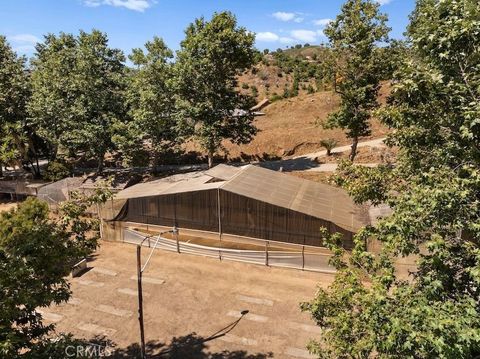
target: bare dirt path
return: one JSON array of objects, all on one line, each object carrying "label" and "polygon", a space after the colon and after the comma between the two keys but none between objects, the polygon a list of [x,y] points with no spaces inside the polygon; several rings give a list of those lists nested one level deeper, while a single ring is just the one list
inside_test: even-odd
[{"label": "bare dirt path", "polygon": [[[361,142],[358,143],[358,148],[367,147],[385,147],[384,140],[385,142],[385,138],[379,138],[377,139],[369,140]],[[301,156],[297,156],[294,158],[305,158],[303,157],[314,159],[318,157],[322,157],[327,155],[327,150],[322,150],[324,151],[320,151],[312,153],[311,153]],[[351,145],[343,145],[345,146],[340,146],[333,149],[331,153],[340,153],[351,150]]]},{"label": "bare dirt path", "polygon": [[[329,172],[334,172],[338,166],[334,163],[320,164],[316,161],[316,158],[321,157],[325,157],[327,154],[326,150],[316,152],[283,160],[259,162],[257,164],[262,167],[274,170],[293,171],[306,171]],[[361,142],[358,144],[358,148],[367,147],[385,147],[384,142],[385,138],[375,139]],[[340,153],[351,150],[351,145],[346,145],[344,146],[339,146],[332,150],[332,153]],[[377,164],[361,164],[368,166],[374,166]]]}]

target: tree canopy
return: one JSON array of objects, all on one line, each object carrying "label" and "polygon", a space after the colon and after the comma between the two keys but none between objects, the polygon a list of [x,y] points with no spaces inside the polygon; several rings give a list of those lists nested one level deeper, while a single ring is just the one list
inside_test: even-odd
[{"label": "tree canopy", "polygon": [[147,146],[151,149],[155,157],[159,156],[164,150],[174,144],[180,143],[181,137],[177,129],[175,95],[173,84],[173,53],[165,44],[161,38],[156,37],[145,44],[145,51],[138,48],[133,50],[129,58],[135,66],[129,75],[126,98],[133,121],[123,124],[123,128],[119,131],[116,140],[126,157],[127,156],[131,163],[136,164],[145,158],[143,149]]},{"label": "tree canopy", "polygon": [[253,117],[249,110],[251,102],[247,96],[241,94],[237,88],[237,76],[254,63],[254,35],[242,27],[237,26],[237,19],[230,12],[214,13],[210,22],[201,17],[188,26],[185,32],[186,36],[181,43],[181,47],[177,54],[177,60],[175,64],[175,74],[176,88],[178,99],[179,115],[184,121],[183,128],[197,139],[208,154],[209,166],[212,165],[213,155],[221,146],[223,140],[229,140],[235,143],[248,143],[256,133],[256,129],[252,123]]},{"label": "tree canopy", "polygon": [[329,39],[334,52],[335,72],[335,90],[341,97],[341,109],[330,115],[326,124],[328,128],[338,127],[346,130],[346,135],[353,140],[350,161],[355,159],[359,137],[367,136],[371,133],[369,123],[372,110],[378,106],[377,100],[381,75],[381,64],[375,50],[378,42],[387,41],[390,29],[386,26],[387,16],[379,12],[379,4],[371,0],[347,0],[342,7],[341,12],[334,21],[330,22],[324,32]]},{"label": "tree canopy", "polygon": [[[382,167],[378,169],[360,169],[346,165],[338,176],[340,181],[358,201],[386,202],[394,211],[376,226],[367,228],[356,236],[356,246],[349,261],[344,260],[335,243],[339,272],[333,285],[327,290],[319,290],[315,299],[301,305],[325,331],[321,339],[311,344],[310,349],[321,357],[343,358],[364,357],[397,358],[470,358],[480,354],[480,171],[479,141],[480,95],[480,11],[476,0],[418,0],[407,34],[412,46],[411,58],[405,60],[397,76],[393,92],[387,107],[379,112],[380,117],[392,130],[387,143],[400,147],[396,167]],[[417,267],[408,280],[398,276],[397,257],[417,256]],[[368,252],[368,246],[377,240],[383,248],[379,254]]]},{"label": "tree canopy", "polygon": [[33,358],[43,358],[42,351],[50,348],[45,336],[53,331],[54,324],[45,325],[38,310],[50,305],[68,301],[70,294],[70,285],[67,278],[73,265],[80,259],[88,255],[96,248],[99,235],[98,220],[90,219],[85,216],[87,208],[93,204],[106,201],[111,194],[107,191],[99,187],[93,194],[88,196],[78,195],[72,200],[64,203],[60,210],[59,219],[51,219],[47,204],[34,198],[29,198],[13,210],[0,213],[0,356],[7,358],[25,357],[22,353]]},{"label": "tree canopy", "polygon": [[98,169],[102,170],[105,153],[113,148],[112,131],[114,123],[125,121],[126,111],[123,99],[125,85],[124,76],[124,55],[120,50],[109,48],[107,35],[95,30],[90,33],[81,31],[78,36],[62,33],[57,36],[52,34],[46,35],[44,43],[37,44],[37,54],[32,63],[32,98],[28,105],[28,110],[38,134],[51,145],[51,158],[56,159],[60,149],[66,156],[82,153],[86,156],[94,156],[98,162]]},{"label": "tree canopy", "polygon": [[2,164],[16,166],[27,165],[38,176],[40,171],[36,162],[40,153],[39,142],[27,120],[26,104],[29,100],[30,94],[30,90],[29,75],[27,71],[25,57],[18,57],[7,42],[5,36],[0,36],[0,175],[1,177]]}]

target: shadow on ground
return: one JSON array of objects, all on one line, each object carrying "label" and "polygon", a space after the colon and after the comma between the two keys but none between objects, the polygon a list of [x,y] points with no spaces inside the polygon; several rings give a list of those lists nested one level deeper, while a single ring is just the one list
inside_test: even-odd
[{"label": "shadow on ground", "polygon": [[[194,332],[187,335],[173,338],[168,344],[157,341],[150,341],[146,343],[145,348],[146,357],[150,359],[260,359],[273,358],[273,353],[258,353],[252,354],[242,350],[224,350],[220,352],[209,352],[207,343],[211,341],[219,339],[223,337],[233,330],[242,319],[244,315],[248,313],[248,310],[244,310],[240,318],[229,324],[208,337],[202,337]],[[109,358],[119,359],[136,358],[141,358],[140,343],[134,343],[125,348],[119,348],[111,341],[103,337],[96,337],[88,341],[91,344],[111,348],[109,354]]]},{"label": "shadow on ground", "polygon": [[293,171],[307,170],[313,168],[318,167],[318,163],[314,160],[310,158],[306,157],[297,157],[299,158],[288,159],[275,161],[271,161],[259,162],[258,166],[272,170],[278,171],[281,170],[286,172]]},{"label": "shadow on ground", "polygon": [[[210,352],[206,343],[208,338],[201,337],[194,332],[188,335],[179,337],[174,337],[169,345],[155,341],[149,341],[146,345],[146,352],[147,358],[176,359],[260,359],[273,358],[273,353],[258,353],[252,354],[242,350],[236,350],[232,351],[226,350],[219,352]],[[140,345],[136,343],[124,348],[115,349],[111,357],[117,359],[136,358],[140,358]]]}]

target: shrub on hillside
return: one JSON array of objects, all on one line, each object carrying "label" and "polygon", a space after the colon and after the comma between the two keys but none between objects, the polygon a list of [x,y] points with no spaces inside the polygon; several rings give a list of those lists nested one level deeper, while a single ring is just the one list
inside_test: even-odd
[{"label": "shrub on hillside", "polygon": [[331,156],[332,152],[332,150],[336,147],[337,143],[338,142],[334,139],[330,138],[329,139],[325,139],[320,141],[321,146],[325,148],[327,152],[327,156]]},{"label": "shrub on hillside", "polygon": [[71,172],[70,168],[65,164],[61,162],[57,161],[53,161],[49,163],[48,164],[43,174],[43,177],[45,180],[55,182],[70,176]]}]

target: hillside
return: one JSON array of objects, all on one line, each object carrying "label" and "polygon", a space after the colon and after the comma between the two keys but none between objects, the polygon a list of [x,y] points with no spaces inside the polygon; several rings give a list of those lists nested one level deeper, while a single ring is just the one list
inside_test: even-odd
[{"label": "hillside", "polygon": [[[291,98],[279,100],[265,107],[262,111],[265,115],[256,118],[255,123],[259,131],[257,135],[250,144],[237,146],[225,140],[223,144],[227,151],[228,159],[238,161],[264,160],[305,154],[322,150],[320,140],[330,138],[337,140],[339,145],[345,145],[350,143],[341,129],[327,130],[316,124],[325,120],[329,114],[337,109],[339,104],[339,97],[331,91],[324,91],[311,94],[304,94]],[[387,133],[387,129],[376,120],[372,120],[372,135],[361,140],[382,137]],[[387,94],[390,90],[390,86],[386,83],[381,90],[380,101],[384,102]],[[186,146],[188,150],[195,150],[201,152],[200,146],[190,143]]]},{"label": "hillside", "polygon": [[[319,124],[326,120],[327,116],[338,108],[340,99],[331,89],[331,81],[328,77],[328,49],[321,46],[298,46],[261,55],[255,66],[238,77],[239,90],[254,97],[257,103],[265,99],[269,99],[271,104],[261,110],[265,115],[256,118],[255,123],[259,131],[257,135],[250,144],[238,146],[224,141],[225,154],[229,160],[238,161],[264,160],[289,157],[318,151],[322,149],[319,143],[322,139],[334,138],[340,146],[351,143],[342,130],[326,130]],[[388,130],[376,120],[372,120],[372,136],[360,140],[383,137]],[[379,97],[379,102],[384,104],[390,91],[390,86],[389,82],[384,82]],[[199,146],[190,142],[185,148],[189,151],[195,151],[202,152]]]},{"label": "hillside", "polygon": [[[256,122],[259,132],[255,138],[250,144],[238,146],[226,142],[224,145],[228,151],[230,159],[245,154],[250,156],[255,155],[261,158],[284,157],[290,155],[301,155],[323,149],[318,142],[323,139],[332,138],[338,141],[338,145],[350,144],[342,130],[327,130],[316,124],[325,120],[330,112],[335,111],[339,104],[339,99],[337,95],[330,91],[311,93],[283,100],[277,101],[263,109],[265,116],[257,117]],[[387,133],[387,129],[376,120],[372,120],[372,135],[368,138],[375,138],[382,137]],[[385,87],[382,92],[382,96],[389,88]]]},{"label": "hillside", "polygon": [[309,46],[298,48],[292,48],[284,50],[280,49],[271,53],[260,55],[258,61],[254,66],[239,77],[239,87],[242,92],[253,96],[258,100],[265,98],[276,100],[280,98],[290,97],[294,97],[298,94],[310,94],[322,90],[329,89],[329,84],[327,79],[326,62],[328,50],[323,47],[317,46]]}]

